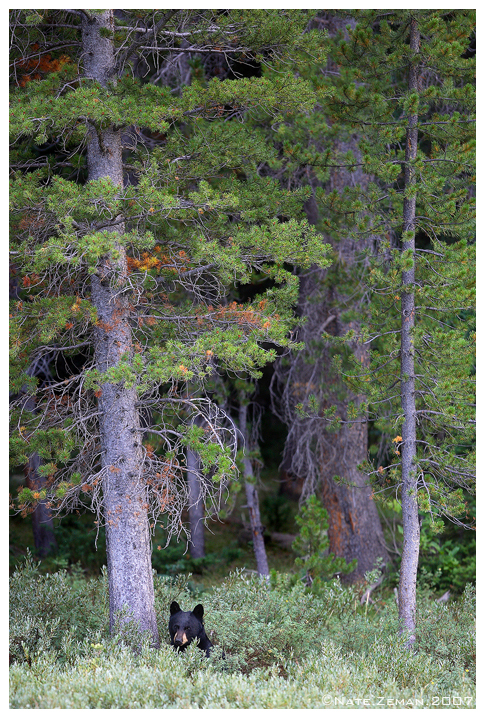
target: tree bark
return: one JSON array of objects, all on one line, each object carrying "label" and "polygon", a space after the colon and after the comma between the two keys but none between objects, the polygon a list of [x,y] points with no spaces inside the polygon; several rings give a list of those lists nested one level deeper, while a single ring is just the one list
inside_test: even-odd
[{"label": "tree bark", "polygon": [[[328,527],[329,551],[349,562],[357,557],[358,565],[352,573],[341,575],[342,583],[350,583],[363,578],[366,572],[372,570],[380,557],[384,565],[389,559],[376,506],[371,497],[372,489],[369,485],[366,477],[358,468],[359,464],[367,458],[367,423],[346,424],[331,437],[332,451],[322,468],[322,501],[328,513],[329,529]],[[340,484],[334,480],[333,476],[343,476],[346,483]]]},{"label": "tree bark", "polygon": [[[280,404],[284,406],[279,412],[289,429],[284,461],[292,473],[305,479],[302,498],[318,492],[328,513],[330,551],[348,562],[357,558],[357,567],[353,572],[342,576],[342,580],[349,583],[363,578],[366,572],[374,568],[379,557],[385,565],[389,560],[379,517],[367,476],[358,469],[359,464],[367,458],[368,440],[366,417],[350,422],[346,413],[349,402],[358,406],[364,398],[352,392],[332,365],[334,345],[321,339],[323,331],[334,336],[343,336],[351,329],[359,336],[360,326],[359,320],[347,321],[343,314],[350,311],[357,317],[363,310],[358,290],[363,251],[372,247],[372,238],[356,240],[341,231],[338,241],[333,242],[335,261],[330,269],[312,268],[311,272],[301,277],[298,314],[307,320],[299,330],[297,339],[305,343],[306,349],[291,356],[291,366],[286,370],[282,361],[275,369],[280,381],[286,384]],[[369,179],[360,166],[359,136],[350,134],[333,142],[334,154],[344,157],[351,150],[357,161],[352,170],[345,168],[345,162],[336,162],[329,179],[325,189],[342,195],[347,187],[361,186],[365,192]],[[337,407],[337,416],[343,420],[339,429],[328,431],[322,418],[301,418],[293,409],[298,402],[305,405],[312,394],[318,399],[321,414],[332,405]],[[355,21],[350,18],[335,16],[330,11],[323,16],[324,25],[331,36]],[[305,204],[309,223],[318,224],[322,213],[316,200],[312,198]],[[356,341],[349,347],[362,367],[369,364],[368,349]],[[339,73],[339,67],[330,61],[329,71],[334,74]],[[336,476],[344,478],[345,484],[334,480]]]},{"label": "tree bark", "polygon": [[[385,565],[389,558],[377,509],[372,497],[372,489],[365,474],[357,467],[368,458],[368,428],[366,419],[345,423],[347,403],[353,402],[357,405],[364,399],[346,389],[346,400],[339,399],[337,393],[328,401],[336,403],[338,414],[345,420],[339,431],[331,432],[323,430],[322,471],[322,501],[327,510],[329,519],[328,537],[330,542],[329,551],[349,562],[356,558],[358,562],[354,571],[349,574],[342,575],[342,582],[350,583],[363,578],[366,572],[372,570],[380,557]],[[368,352],[359,345],[354,345],[353,351],[363,367],[368,364]],[[344,389],[342,380],[332,375],[332,371],[327,369],[326,378],[332,381],[334,390]],[[350,328],[337,319],[338,335],[344,334]],[[333,478],[337,476],[342,477],[346,483],[340,483]]]},{"label": "tree bark", "polygon": [[201,488],[198,473],[200,466],[200,461],[197,453],[188,448],[186,457],[187,465],[187,477],[189,493],[189,513],[190,535],[190,554],[192,558],[201,558],[205,556],[204,518],[205,518],[204,503],[201,496]]},{"label": "tree bark", "polygon": [[[416,417],[414,352],[413,331],[415,323],[414,291],[415,273],[414,253],[415,245],[416,197],[415,193],[416,175],[413,163],[417,156],[418,132],[418,112],[409,115],[408,127],[406,135],[405,168],[404,172],[405,180],[403,210],[403,230],[404,234],[403,251],[409,251],[412,256],[412,266],[402,272],[401,312],[401,402],[404,418],[402,441],[402,457],[401,461],[402,475],[401,494],[403,525],[403,544],[401,562],[399,590],[399,614],[402,630],[409,632],[409,642],[411,646],[415,639],[416,587],[420,536],[417,495],[416,448]],[[420,49],[420,35],[417,20],[412,17],[410,25],[410,52],[416,56]],[[411,60],[409,70],[409,91],[418,92],[418,65]]]},{"label": "tree bark", "polygon": [[[154,593],[151,563],[151,545],[143,471],[143,453],[139,414],[136,407],[137,397],[135,388],[125,388],[122,382],[115,384],[104,382],[98,400],[101,443],[102,450],[103,506],[106,534],[110,613],[110,631],[115,629],[118,611],[128,608],[127,620],[133,619],[141,630],[149,631],[154,645],[160,644],[154,608]],[[127,294],[120,292],[127,269],[126,254],[122,245],[113,238],[117,259],[111,254],[100,259],[97,272],[92,278],[92,301],[98,313],[95,342],[96,368],[102,373],[119,364],[122,356],[133,357],[132,334],[129,319],[130,312]],[[103,86],[115,80],[114,47],[111,34],[114,30],[113,10],[106,10],[89,18],[83,17],[84,76],[95,80]],[[111,128],[101,129],[90,125],[89,130],[87,152],[89,181],[107,177],[116,185],[123,186],[121,134]],[[125,227],[118,223],[112,234],[122,233]]]},{"label": "tree bark", "polygon": [[[252,535],[253,547],[255,555],[258,574],[265,577],[269,576],[269,570],[264,540],[264,528],[261,522],[259,507],[259,501],[257,488],[254,482],[254,474],[250,458],[246,454],[243,460],[245,483],[245,488]],[[239,430],[243,438],[246,447],[248,446],[247,423],[247,404],[241,400],[239,407]]]},{"label": "tree bark", "polygon": [[[333,345],[321,339],[323,330],[334,336],[344,336],[350,328],[359,333],[359,321],[345,322],[341,316],[351,308],[356,313],[363,311],[356,300],[350,300],[341,289],[355,270],[358,255],[366,247],[345,235],[335,244],[336,264],[331,270],[316,269],[301,278],[298,313],[307,319],[296,338],[305,342],[306,349],[291,357],[291,365],[277,364],[276,375],[284,386],[278,412],[289,428],[284,458],[288,471],[305,479],[302,497],[319,492],[328,514],[330,551],[348,562],[357,558],[357,567],[353,572],[342,576],[342,580],[349,583],[363,578],[366,572],[373,569],[379,557],[386,564],[389,558],[379,517],[367,476],[357,468],[367,458],[368,448],[367,423],[365,417],[347,422],[347,406],[352,401],[357,407],[364,399],[350,390],[332,366]],[[318,398],[321,412],[334,405],[343,424],[336,430],[328,430],[321,416],[301,418],[294,410],[295,405],[306,402],[312,393]],[[358,168],[354,173],[342,170],[334,171],[328,189],[342,192],[347,184],[365,184],[366,178]],[[369,363],[368,350],[355,341],[350,348],[360,365],[365,367]],[[358,152],[356,137],[338,143],[337,150]],[[313,202],[306,208],[309,221],[318,222],[318,207]],[[345,484],[334,481],[335,476],[343,477]],[[336,275],[330,281],[329,272]]]},{"label": "tree bark", "polygon": [[[342,580],[349,583],[364,577],[366,572],[373,569],[378,558],[382,558],[385,565],[389,559],[377,510],[367,478],[357,467],[368,457],[368,422],[364,416],[361,421],[344,423],[338,432],[325,432],[326,460],[322,467],[323,482],[322,493],[323,503],[329,514],[329,550],[337,556],[342,556],[348,562],[357,557],[358,565],[352,573],[342,576]],[[360,325],[358,321],[346,322],[342,320],[342,314],[352,308],[357,315],[362,311],[358,296],[352,303],[340,289],[340,284],[348,283],[349,272],[355,272],[359,257],[365,249],[372,248],[372,238],[357,241],[347,236],[343,235],[335,246],[340,278],[326,295],[327,315],[335,318],[326,331],[340,337],[352,329],[359,335]],[[345,420],[348,404],[352,401],[357,407],[365,398],[350,391],[330,367],[331,359],[327,349],[325,353],[326,383],[332,387],[330,403],[337,405],[337,414]],[[343,194],[346,187],[359,185],[365,190],[370,178],[358,167],[351,171],[343,167],[331,170],[328,190]],[[342,157],[350,150],[358,160],[360,156],[357,136],[350,136],[334,142],[334,151]],[[369,366],[369,352],[366,346],[356,342],[350,347],[359,364],[363,367]],[[329,33],[334,34],[356,22],[349,18],[329,17]],[[346,478],[346,484],[340,484],[333,480],[335,475]],[[338,72],[338,67],[332,66],[332,70]]]}]

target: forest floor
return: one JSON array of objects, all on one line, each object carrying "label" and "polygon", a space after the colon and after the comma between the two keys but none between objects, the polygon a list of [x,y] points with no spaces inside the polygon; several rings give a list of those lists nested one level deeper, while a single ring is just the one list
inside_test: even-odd
[{"label": "forest floor", "polygon": [[[142,642],[136,626],[124,625],[122,634],[109,635],[106,572],[91,580],[63,570],[43,574],[29,557],[10,577],[10,708],[72,709],[95,708],[250,708],[475,708],[475,591],[470,585],[459,599],[444,605],[421,593],[418,602],[418,638],[411,652],[406,645],[406,636],[400,635],[397,609],[393,597],[363,606],[354,587],[343,587],[338,580],[327,581],[316,595],[285,574],[274,574],[269,583],[243,571],[235,571],[220,585],[213,584],[196,600],[187,577],[154,575],[155,601],[160,647],[152,647],[149,635]],[[203,602],[205,627],[215,647],[209,660],[195,644],[179,655],[169,645],[168,622],[170,602],[174,600],[189,608],[194,600]]]},{"label": "forest floor", "polygon": [[[436,602],[437,594],[423,583],[418,592],[418,640],[415,651],[408,651],[399,633],[397,607],[392,588],[395,576],[373,594],[374,603],[360,605],[363,586],[342,586],[337,578],[324,583],[317,593],[308,592],[296,575],[291,541],[296,532],[297,500],[281,495],[277,487],[260,497],[267,529],[266,547],[270,569],[274,569],[270,583],[258,580],[242,494],[226,520],[212,522],[206,533],[206,558],[191,560],[183,542],[172,541],[167,548],[161,531],[154,532],[152,557],[160,648],[155,650],[147,643],[139,651],[139,637],[119,639],[108,634],[105,538],[101,529],[96,546],[93,514],[73,515],[54,521],[58,552],[36,565],[31,517],[10,516],[10,708],[170,708],[414,708],[475,708],[475,594],[471,585],[447,603]],[[187,610],[200,601],[204,604],[206,626],[217,650],[209,661],[194,645],[184,655],[175,654],[168,644],[169,605],[175,599]]]}]

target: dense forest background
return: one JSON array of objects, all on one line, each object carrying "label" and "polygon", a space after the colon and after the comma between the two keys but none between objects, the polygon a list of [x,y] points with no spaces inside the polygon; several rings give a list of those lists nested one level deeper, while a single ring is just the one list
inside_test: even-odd
[{"label": "dense forest background", "polygon": [[[246,452],[251,448],[251,483],[255,480],[270,569],[292,568],[295,554],[290,547],[299,530],[295,519],[304,500],[316,494],[327,511],[329,550],[349,562],[358,560],[346,581],[361,580],[380,557],[387,566],[385,586],[396,586],[402,545],[402,526],[398,500],[387,500],[368,507],[362,497],[369,494],[371,472],[382,471],[394,441],[390,419],[368,411],[366,424],[348,422],[350,407],[362,401],[362,394],[341,382],[332,354],[350,352],[366,365],[370,359],[365,346],[349,342],[344,350],[328,340],[356,330],[368,319],[370,290],[363,275],[376,248],[378,222],[359,219],[360,240],[346,218],[353,201],[360,201],[375,177],[364,170],[362,137],[348,115],[351,104],[342,101],[353,82],[358,87],[358,54],[347,65],[340,44],[359,20],[367,28],[381,19],[323,12],[310,19],[306,28],[317,36],[304,61],[292,59],[297,72],[316,93],[316,109],[275,124],[263,113],[246,119],[254,138],[266,144],[267,159],[237,170],[248,184],[252,177],[266,177],[295,193],[310,224],[331,244],[332,265],[313,265],[306,270],[286,264],[288,271],[301,280],[293,334],[303,347],[298,351],[280,347],[254,381],[239,371],[239,377],[210,388],[214,397],[222,392],[222,403],[235,418],[239,407],[248,403],[253,434],[245,436]],[[253,509],[239,482],[229,484],[218,515],[209,520],[199,546],[156,526],[153,536],[153,568],[163,573],[193,572],[199,584],[218,567],[222,575],[237,565],[256,571],[250,515]],[[42,559],[46,569],[76,566],[90,575],[106,563],[104,529],[91,514],[77,511],[61,517],[51,514],[42,500],[32,515],[28,507],[11,511],[11,567],[29,550]],[[271,76],[270,59],[275,47],[256,54],[210,51],[165,54],[165,65],[160,65],[147,53],[133,70],[143,83],[168,86],[175,95],[191,84]],[[459,593],[474,576],[475,533],[450,514],[437,533],[433,513],[423,512],[421,518],[419,580],[437,592]],[[41,136],[26,143],[14,160],[11,171],[18,177],[43,165],[58,168],[66,179],[83,172],[82,157]],[[34,41],[32,57],[15,61],[15,81],[22,89],[61,72],[69,66],[69,56],[60,51],[43,52]],[[68,351],[61,354],[41,353],[28,370],[42,385],[61,381],[82,366],[86,356]],[[259,272],[228,288],[223,301],[251,302],[272,284]],[[14,260],[9,274],[12,301],[25,300],[34,275],[23,275]],[[39,459],[31,459],[27,470],[15,465],[10,476],[10,495],[15,496],[26,481],[34,484]],[[165,147],[166,135],[144,128],[143,143],[154,150]],[[129,260],[133,269],[156,267],[157,257],[150,266],[147,253]],[[475,516],[474,500],[464,487],[467,517]],[[474,35],[469,37],[461,58],[474,58]],[[420,248],[430,252],[430,240],[421,229],[418,238]],[[234,122],[238,114],[228,106],[217,111]],[[133,161],[129,183],[136,184],[134,156],[125,155],[127,166]],[[268,32],[278,33],[281,46],[286,42],[283,30],[274,23]],[[357,42],[368,48],[367,39],[354,34],[348,47]],[[186,506],[182,514],[194,534],[194,523]],[[23,231],[31,220],[16,212]],[[314,60],[319,51],[326,54],[325,65]],[[349,188],[358,186],[361,197],[350,197]],[[423,137],[420,151],[430,153]],[[389,224],[386,237],[396,232]],[[297,12],[290,22],[298,22]]]},{"label": "dense forest background", "polygon": [[[11,707],[67,708],[356,707],[386,699],[391,707],[474,707],[475,655],[475,11],[465,10],[166,9],[162,10],[23,9],[10,11],[10,647]],[[201,651],[188,639],[180,651],[167,632],[175,601],[203,622],[212,645]]]}]

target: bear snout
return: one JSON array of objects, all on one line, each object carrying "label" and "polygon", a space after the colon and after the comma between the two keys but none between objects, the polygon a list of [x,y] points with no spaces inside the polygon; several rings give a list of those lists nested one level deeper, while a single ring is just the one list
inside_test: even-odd
[{"label": "bear snout", "polygon": [[184,631],[182,631],[177,633],[174,637],[174,645],[178,647],[184,646],[185,645],[189,643],[189,639]]}]

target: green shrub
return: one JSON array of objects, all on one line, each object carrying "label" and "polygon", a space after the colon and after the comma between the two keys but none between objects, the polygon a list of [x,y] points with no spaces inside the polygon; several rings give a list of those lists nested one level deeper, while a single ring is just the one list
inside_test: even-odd
[{"label": "green shrub", "polygon": [[70,709],[95,708],[101,709],[164,708],[181,709],[270,708],[311,709],[334,707],[358,707],[357,701],[368,700],[370,707],[394,702],[398,705],[432,707],[435,697],[448,696],[463,699],[462,707],[475,707],[473,683],[463,674],[440,684],[442,665],[429,657],[416,655],[395,643],[376,644],[376,657],[365,660],[356,652],[347,654],[332,639],[326,639],[300,660],[287,654],[282,671],[275,665],[256,668],[249,673],[217,670],[194,645],[182,655],[176,653],[167,645],[156,651],[145,646],[136,654],[126,646],[109,639],[102,645],[90,645],[73,665],[58,666],[50,653],[39,656],[30,668],[26,663],[12,666],[10,670],[10,708]]},{"label": "green shrub", "polygon": [[291,652],[295,655],[300,655],[322,637],[321,607],[313,595],[308,593],[301,584],[284,591],[273,590],[268,582],[255,576],[247,577],[241,572],[235,572],[222,586],[214,589],[204,602],[206,612],[205,623],[209,630],[210,637],[222,645],[228,656],[229,665],[241,668],[246,673],[257,667],[267,666],[278,662],[285,653]]},{"label": "green shrub", "polygon": [[465,532],[459,541],[448,525],[442,535],[436,534],[433,530],[433,526],[429,517],[425,516],[422,523],[420,542],[420,563],[418,577],[421,583],[426,582],[433,592],[443,592],[450,589],[455,593],[463,591],[467,583],[475,582],[476,572],[476,540],[472,532]]},{"label": "green shrub", "polygon": [[328,527],[328,513],[319,500],[315,495],[311,495],[302,506],[299,515],[294,518],[299,528],[299,533],[292,545],[292,549],[297,555],[295,565],[302,570],[306,585],[311,586],[317,591],[321,586],[322,582],[336,574],[347,574],[354,570],[357,564],[356,559],[348,564],[344,558],[338,557],[328,551],[330,543],[327,533]]},{"label": "green shrub", "polygon": [[39,567],[28,553],[23,563],[18,566],[10,579],[10,654],[14,660],[31,662],[36,656],[47,651],[52,651],[60,657],[65,656],[65,643],[80,642],[86,637],[100,631],[105,634],[108,619],[107,581],[105,571],[100,578],[81,581],[69,575],[65,569],[52,574],[40,574]]},{"label": "green shrub", "polygon": [[[160,649],[151,648],[147,637],[141,639],[132,626],[121,636],[109,636],[105,573],[89,582],[71,578],[64,570],[43,577],[30,558],[11,578],[11,650],[15,661],[10,669],[10,708],[55,708],[117,708],[292,708],[359,707],[355,700],[383,697],[393,705],[433,707],[433,697],[448,696],[464,699],[459,707],[474,707],[475,646],[474,641],[475,592],[470,586],[459,600],[445,605],[421,597],[418,606],[418,640],[413,651],[406,649],[398,633],[398,617],[394,600],[382,601],[367,610],[361,607],[354,590],[334,581],[325,582],[322,594],[317,595],[277,573],[270,582],[239,572],[231,575],[223,585],[196,600],[189,589],[189,577],[155,576],[155,595],[161,642]],[[177,600],[187,609],[200,600],[204,603],[206,629],[216,647],[210,659],[193,644],[181,655],[168,646],[168,621],[170,601]]]},{"label": "green shrub", "polygon": [[468,583],[462,596],[457,600],[449,603],[427,602],[420,605],[418,614],[419,630],[417,646],[420,651],[441,661],[451,670],[464,671],[468,673],[471,678],[475,679],[476,673],[476,632],[475,628],[476,612],[476,591],[474,586]]}]

